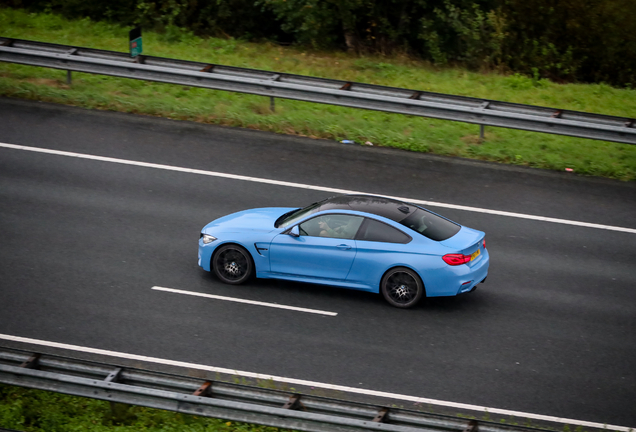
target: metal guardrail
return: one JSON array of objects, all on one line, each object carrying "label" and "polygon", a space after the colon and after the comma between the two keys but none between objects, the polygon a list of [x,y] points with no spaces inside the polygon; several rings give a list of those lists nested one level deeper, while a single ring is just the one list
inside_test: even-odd
[{"label": "metal guardrail", "polygon": [[360,403],[249,386],[193,378],[77,360],[58,356],[33,354],[13,349],[0,348],[0,383],[52,391],[96,399],[150,407],[196,415],[311,432],[360,432],[364,431],[393,432],[526,432],[546,430],[528,426],[510,426],[498,423]]},{"label": "metal guardrail", "polygon": [[251,94],[335,105],[478,124],[482,127],[492,126],[632,144],[636,144],[636,120],[632,118],[618,117],[451,95],[289,74],[140,55],[133,59],[126,53],[108,51],[0,37],[0,61],[67,70],[70,83],[70,71],[84,72]]}]

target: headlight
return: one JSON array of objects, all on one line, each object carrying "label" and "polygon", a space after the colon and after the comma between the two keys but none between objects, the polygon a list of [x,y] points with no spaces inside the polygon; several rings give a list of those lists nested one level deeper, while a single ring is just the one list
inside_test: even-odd
[{"label": "headlight", "polygon": [[202,233],[200,237],[202,240],[204,244],[208,244],[216,240],[217,240],[217,238],[210,235],[204,234]]}]

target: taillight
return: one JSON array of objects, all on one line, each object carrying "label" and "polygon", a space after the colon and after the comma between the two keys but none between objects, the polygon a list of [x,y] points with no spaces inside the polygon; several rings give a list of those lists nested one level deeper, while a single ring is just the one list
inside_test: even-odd
[{"label": "taillight", "polygon": [[483,243],[483,248],[486,249],[486,243],[485,238],[484,236]]},{"label": "taillight", "polygon": [[449,265],[453,266],[465,264],[471,261],[471,256],[469,255],[457,254],[447,254],[442,257],[443,260]]}]

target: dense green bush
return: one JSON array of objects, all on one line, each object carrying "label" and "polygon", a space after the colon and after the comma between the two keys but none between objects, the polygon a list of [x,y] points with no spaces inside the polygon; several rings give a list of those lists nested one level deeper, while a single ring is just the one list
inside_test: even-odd
[{"label": "dense green bush", "polygon": [[295,41],[319,47],[345,46],[348,50],[387,53],[399,50],[414,53],[429,59],[438,64],[445,64],[450,61],[459,62],[474,67],[492,64],[495,57],[501,50],[501,38],[496,35],[496,13],[489,9],[495,4],[492,0],[473,1],[469,0],[390,0],[379,2],[364,0],[256,0],[266,9],[273,10],[284,31],[294,36]]},{"label": "dense green bush", "polygon": [[636,2],[632,0],[564,0],[557,2],[550,0],[504,0],[502,11],[507,21],[505,51],[505,62],[511,70],[530,75],[538,75],[559,81],[604,82],[620,86],[632,87],[636,86],[636,14]]},{"label": "dense green bush", "polygon": [[83,0],[0,0],[0,4],[40,11],[51,11],[72,18],[88,17],[94,20],[109,20],[124,25],[139,24],[143,27],[163,31],[167,41],[178,41],[185,34],[224,36],[251,40],[267,39],[281,43],[298,43],[326,49],[345,49],[358,52],[387,54],[406,53],[428,60],[437,65],[456,64],[476,70],[498,70],[527,75],[536,80],[546,78],[561,82],[595,82],[627,87],[636,86],[636,3],[632,0],[486,0],[144,0],[112,0],[108,2],[87,2]]},{"label": "dense green bush", "polygon": [[163,31],[167,33],[178,34],[174,27],[185,29],[199,35],[226,36],[238,38],[255,39],[265,38],[275,40],[285,40],[286,35],[280,29],[280,24],[276,22],[273,12],[256,5],[254,0],[116,0],[89,2],[82,0],[0,0],[0,5],[57,13],[72,19],[87,17],[96,21],[106,20],[123,25],[140,25],[144,28]]}]

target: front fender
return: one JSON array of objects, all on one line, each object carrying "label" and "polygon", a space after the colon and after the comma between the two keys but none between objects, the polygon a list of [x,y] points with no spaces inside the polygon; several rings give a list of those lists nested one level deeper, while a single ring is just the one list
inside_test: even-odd
[{"label": "front fender", "polygon": [[225,244],[236,244],[241,246],[247,250],[250,254],[255,267],[256,273],[262,272],[266,272],[270,270],[269,257],[261,248],[263,244],[269,245],[271,241],[271,235],[254,235],[254,232],[250,235],[246,235],[239,233],[231,233],[232,236],[221,235],[217,236],[217,240],[208,244],[204,244],[199,238],[198,259],[198,265],[203,269],[208,272],[212,270],[211,265],[211,261],[215,251],[221,246]]}]

